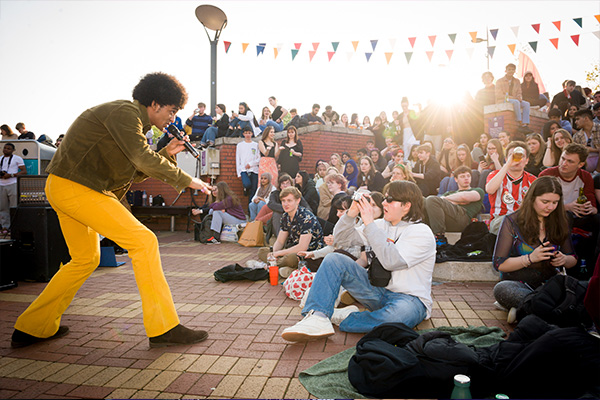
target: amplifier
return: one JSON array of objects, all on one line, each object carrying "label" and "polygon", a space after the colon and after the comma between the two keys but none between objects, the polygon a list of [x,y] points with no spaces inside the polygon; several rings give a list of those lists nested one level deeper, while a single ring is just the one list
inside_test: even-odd
[{"label": "amplifier", "polygon": [[45,189],[46,182],[48,175],[25,175],[18,177],[17,186],[18,207],[30,206],[41,207],[46,207],[50,206],[46,198]]}]

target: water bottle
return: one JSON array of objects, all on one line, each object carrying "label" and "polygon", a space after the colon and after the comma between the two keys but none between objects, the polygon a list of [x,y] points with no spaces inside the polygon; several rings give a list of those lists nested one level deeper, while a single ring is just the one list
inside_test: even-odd
[{"label": "water bottle", "polygon": [[470,377],[462,374],[458,374],[454,376],[454,388],[451,394],[450,399],[472,399],[471,395],[469,387],[470,387]]},{"label": "water bottle", "polygon": [[153,204],[153,197],[151,194],[148,199],[149,204],[147,205],[152,206]]},{"label": "water bottle", "polygon": [[142,206],[146,206],[147,204],[147,194],[145,190],[144,189],[142,196]]}]

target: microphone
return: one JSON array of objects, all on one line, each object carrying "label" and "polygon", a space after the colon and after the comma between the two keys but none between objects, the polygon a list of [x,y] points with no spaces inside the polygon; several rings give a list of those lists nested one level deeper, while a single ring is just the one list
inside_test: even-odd
[{"label": "microphone", "polygon": [[198,152],[189,142],[184,140],[184,137],[180,130],[173,124],[171,124],[167,129],[169,133],[170,133],[174,136],[179,140],[183,141],[183,143],[186,148],[195,158],[199,158],[200,154]]}]

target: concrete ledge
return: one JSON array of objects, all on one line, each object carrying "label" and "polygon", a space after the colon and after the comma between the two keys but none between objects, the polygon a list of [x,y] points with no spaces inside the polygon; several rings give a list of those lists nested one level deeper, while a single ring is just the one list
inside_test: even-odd
[{"label": "concrete ledge", "polygon": [[499,273],[494,270],[491,262],[471,262],[449,261],[450,262],[438,263],[435,264],[433,275],[433,280],[438,281],[449,281],[472,282],[497,282],[501,279]]},{"label": "concrete ledge", "polygon": [[[510,103],[497,103],[499,104],[488,105],[484,106],[484,114],[492,114],[504,111],[509,111],[514,112],[514,106]],[[539,110],[540,109],[534,108],[536,109],[530,109],[530,117],[537,117],[543,119],[548,120],[548,114]]]}]

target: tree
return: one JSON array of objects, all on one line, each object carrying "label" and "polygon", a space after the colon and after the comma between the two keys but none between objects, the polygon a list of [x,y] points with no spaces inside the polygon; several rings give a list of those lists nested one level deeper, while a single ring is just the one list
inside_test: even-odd
[{"label": "tree", "polygon": [[600,90],[600,64],[597,62],[593,64],[592,63],[591,70],[587,71],[585,71],[586,77],[586,82],[592,91],[593,92]]}]

